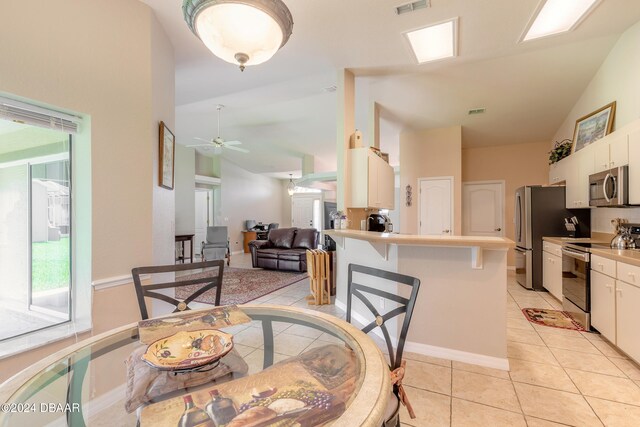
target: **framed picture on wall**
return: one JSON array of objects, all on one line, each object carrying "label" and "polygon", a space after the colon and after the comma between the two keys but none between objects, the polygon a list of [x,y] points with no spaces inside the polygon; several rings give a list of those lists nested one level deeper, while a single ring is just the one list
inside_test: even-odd
[{"label": "framed picture on wall", "polygon": [[615,101],[577,120],[574,132],[573,141],[573,153],[600,139],[612,131],[614,117],[615,117],[616,102]]},{"label": "framed picture on wall", "polygon": [[163,121],[161,121],[159,131],[159,185],[164,188],[172,190],[174,187],[174,167],[175,145],[175,136],[166,126]]}]

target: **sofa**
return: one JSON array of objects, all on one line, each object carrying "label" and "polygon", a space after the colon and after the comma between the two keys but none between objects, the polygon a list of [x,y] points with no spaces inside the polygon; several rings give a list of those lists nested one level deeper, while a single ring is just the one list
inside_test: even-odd
[{"label": "sofa", "polygon": [[252,264],[254,268],[307,272],[306,255],[306,250],[317,248],[319,233],[315,228],[303,229],[293,228],[282,228],[270,230],[266,240],[256,240],[249,242],[249,246],[252,258]]}]

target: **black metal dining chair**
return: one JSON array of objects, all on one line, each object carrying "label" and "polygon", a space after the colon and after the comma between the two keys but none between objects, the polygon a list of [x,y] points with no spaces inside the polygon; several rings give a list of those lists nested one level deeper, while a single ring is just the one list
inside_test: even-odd
[{"label": "black metal dining chair", "polygon": [[[360,329],[365,333],[371,332],[378,327],[381,331],[385,341],[389,357],[389,367],[392,372],[404,372],[404,365],[402,358],[407,335],[420,285],[420,280],[410,276],[355,264],[349,264],[348,271],[348,286],[346,320],[351,324],[353,303],[353,297],[360,301],[374,316],[374,320]],[[394,383],[393,391],[396,398],[395,405],[388,408],[385,421],[382,427],[400,426],[399,414],[400,402],[405,402],[404,393],[401,384],[401,378],[403,374],[400,374],[400,383]],[[397,342],[393,342],[386,323],[404,313],[404,317]],[[381,298],[390,302],[390,310],[381,314],[366,294],[373,296],[377,300]],[[398,284],[398,294],[382,290],[380,286],[362,284],[380,279],[384,280],[385,285]],[[408,298],[399,295],[401,285],[410,288],[410,294]],[[410,414],[412,414],[411,407],[407,404]]]},{"label": "black metal dining chair", "polygon": [[[224,267],[224,260],[215,260],[196,263],[158,266],[138,267],[132,269],[132,274],[142,319],[144,320],[149,318],[145,297],[158,299],[175,306],[174,313],[189,310],[189,304],[204,293],[215,288],[215,306],[220,306],[220,301]],[[144,285],[143,286],[141,276],[150,275],[166,274],[167,273],[175,273],[174,281]],[[194,287],[193,291],[185,299],[179,299],[155,291],[165,289],[179,289],[186,286]]]}]

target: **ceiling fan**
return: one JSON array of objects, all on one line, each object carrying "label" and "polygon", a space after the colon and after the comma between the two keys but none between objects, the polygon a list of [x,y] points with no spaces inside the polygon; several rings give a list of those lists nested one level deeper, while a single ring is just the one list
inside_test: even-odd
[{"label": "ceiling fan", "polygon": [[217,122],[218,130],[216,138],[207,139],[196,137],[194,139],[205,142],[204,143],[191,145],[187,145],[187,147],[194,148],[201,147],[207,150],[213,148],[215,153],[216,154],[220,154],[223,148],[240,152],[247,153],[250,151],[236,146],[243,143],[239,141],[225,141],[220,135],[220,112],[224,106],[220,104],[216,106],[218,114],[217,118]]}]

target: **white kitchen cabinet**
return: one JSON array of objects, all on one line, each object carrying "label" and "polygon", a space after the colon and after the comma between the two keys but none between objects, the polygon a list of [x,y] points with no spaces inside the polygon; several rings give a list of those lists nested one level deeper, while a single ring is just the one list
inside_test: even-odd
[{"label": "white kitchen cabinet", "polygon": [[637,362],[640,361],[640,312],[637,307],[640,307],[640,288],[624,282],[620,280],[616,280],[616,322],[617,336],[616,345]]},{"label": "white kitchen cabinet", "polygon": [[640,204],[640,129],[629,132],[628,139],[629,176],[629,204]]},{"label": "white kitchen cabinet", "polygon": [[566,173],[566,208],[570,209],[583,208],[589,208],[589,175],[594,174],[594,146],[590,145],[575,153],[568,157],[570,161]]},{"label": "white kitchen cabinet", "polygon": [[553,296],[560,301],[562,301],[563,294],[562,293],[562,257],[555,254],[556,250],[560,252],[560,246],[545,241],[543,244],[543,287]]},{"label": "white kitchen cabinet", "polygon": [[591,324],[596,329],[606,338],[612,343],[616,343],[616,294],[615,290],[616,284],[616,279],[599,272],[592,270],[591,273]]},{"label": "white kitchen cabinet", "polygon": [[611,259],[606,258],[596,255],[591,255],[591,269],[597,272],[608,276],[616,279],[616,272],[617,270],[616,265],[616,261]]},{"label": "white kitchen cabinet", "polygon": [[388,163],[381,159],[382,161],[378,170],[378,197],[382,206],[392,210],[395,208],[395,173],[393,168]]},{"label": "white kitchen cabinet", "polygon": [[589,175],[616,167],[629,165],[629,204],[640,205],[640,118],[623,128],[616,131],[574,153],[549,168],[549,184],[566,183],[566,207],[570,209],[589,207]]},{"label": "white kitchen cabinet", "polygon": [[629,151],[628,136],[625,132],[621,134],[611,134],[601,141],[596,142],[594,145],[594,173],[604,171],[613,168],[626,165],[629,163]]},{"label": "white kitchen cabinet", "polygon": [[566,181],[567,171],[569,167],[571,162],[569,156],[549,166],[549,184],[556,184],[561,183]]},{"label": "white kitchen cabinet", "polygon": [[381,158],[375,154],[367,147],[348,150],[347,161],[349,168],[350,183],[349,188],[350,197],[346,207],[353,208],[365,208],[388,209],[393,210],[395,202],[394,191],[394,175],[393,168]]},{"label": "white kitchen cabinet", "polygon": [[561,245],[555,244],[547,241],[543,241],[543,251],[545,251],[557,256],[560,257],[562,256]]},{"label": "white kitchen cabinet", "polygon": [[640,287],[640,267],[624,263],[618,262],[617,265],[617,279],[638,287]]}]

